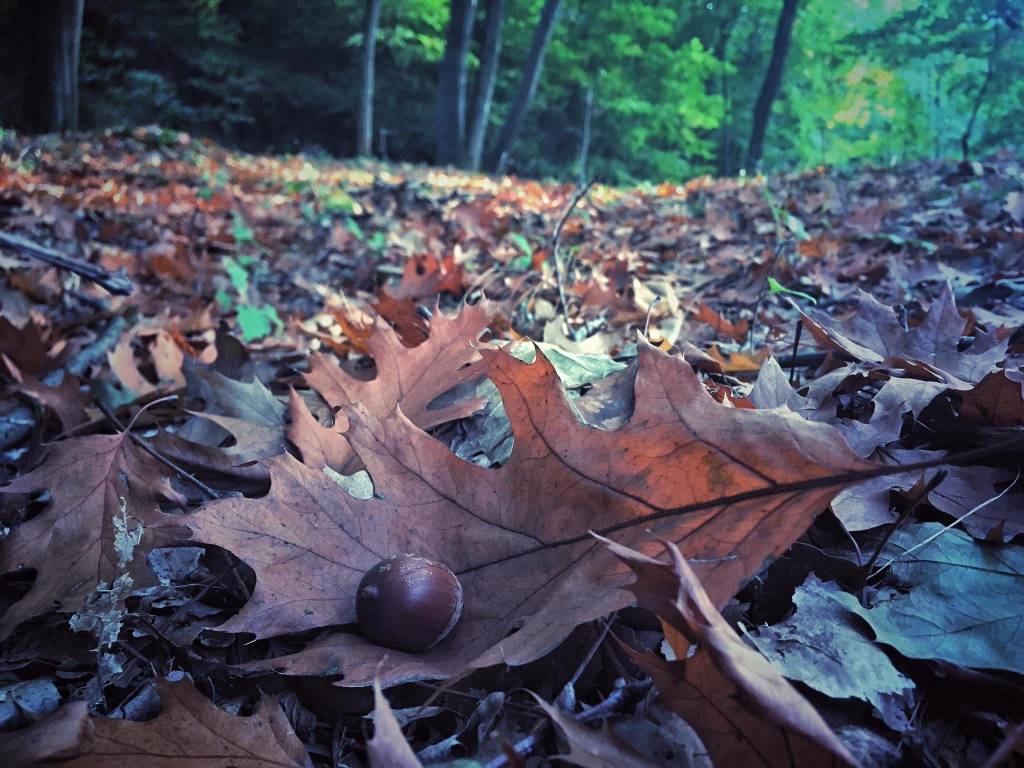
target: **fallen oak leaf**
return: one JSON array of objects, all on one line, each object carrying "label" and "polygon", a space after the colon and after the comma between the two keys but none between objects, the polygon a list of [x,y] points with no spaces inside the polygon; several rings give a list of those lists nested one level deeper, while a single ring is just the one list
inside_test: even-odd
[{"label": "fallen oak leaf", "polygon": [[[38,575],[28,592],[6,612],[0,625],[0,636],[7,637],[19,623],[56,607],[69,612],[77,610],[87,595],[101,583],[111,583],[126,569],[137,585],[156,583],[142,555],[169,531],[156,532],[172,518],[160,511],[158,504],[161,497],[181,504],[184,500],[170,487],[167,469],[128,438],[128,432],[112,435],[97,435],[58,441],[42,466],[1,488],[0,494],[28,494],[47,489],[53,496],[48,506],[36,516],[14,528],[0,546],[0,574],[27,568],[36,569]],[[125,564],[117,541],[117,523],[123,519],[128,530],[142,526],[141,549]]]},{"label": "fallen oak leaf", "polygon": [[346,495],[327,477],[284,455],[265,462],[272,476],[271,492],[263,499],[226,499],[205,505],[187,520],[196,540],[224,547],[245,559],[256,572],[257,584],[249,602],[218,630],[268,636],[354,622],[355,587],[366,570],[392,553],[411,552],[444,563],[459,575],[466,597],[462,621],[445,641],[424,654],[411,655],[380,648],[352,632],[329,636],[306,655],[270,662],[271,668],[334,670],[349,685],[369,685],[386,655],[381,674],[386,685],[417,677],[447,677],[467,668],[529,662],[554,647],[579,623],[598,618],[628,603],[628,595],[619,589],[627,572],[588,535],[592,529],[650,546],[648,527],[680,544],[690,557],[698,557],[713,600],[724,604],[742,583],[789,546],[848,479],[873,467],[854,456],[830,426],[810,423],[786,412],[740,410],[717,405],[685,361],[639,344],[634,414],[619,430],[605,431],[583,425],[572,411],[552,364],[541,354],[529,365],[502,351],[481,349],[490,377],[499,388],[515,435],[515,449],[504,467],[489,470],[465,463],[398,413],[381,420],[364,407],[351,408],[348,437],[372,477],[376,498],[362,501]]},{"label": "fallen oak leaf", "polygon": [[906,331],[894,308],[881,303],[863,291],[858,292],[858,307],[853,315],[839,321],[821,312],[801,313],[806,327],[820,346],[840,350],[856,359],[877,365],[898,367],[919,378],[924,377],[943,382],[952,389],[969,390],[991,372],[1006,356],[1007,340],[998,341],[994,335],[982,336],[961,353],[959,346],[961,335],[967,330],[968,322],[959,314],[951,285],[947,283],[939,297],[933,302],[920,324]]},{"label": "fallen oak leaf", "polygon": [[190,394],[207,402],[204,411],[189,411],[194,418],[179,431],[181,437],[213,447],[218,447],[225,433],[232,435],[236,444],[223,449],[226,454],[241,461],[260,459],[285,452],[284,416],[286,408],[258,378],[248,383],[235,380],[218,371],[189,366],[186,370]]},{"label": "fallen oak leaf", "polygon": [[[609,551],[631,568],[637,579],[628,586],[639,606],[656,614],[662,622],[665,634],[678,661],[669,662],[649,654],[643,654],[626,647],[633,659],[650,673],[659,690],[659,701],[685,719],[703,740],[715,765],[744,766],[786,766],[853,765],[857,763],[815,709],[759,654],[740,639],[717,610],[693,569],[673,542],[661,541],[671,558],[671,565],[599,536]],[[690,644],[697,644],[697,651],[691,655]]]},{"label": "fallen oak leaf", "polygon": [[376,364],[376,377],[369,381],[361,381],[344,372],[334,359],[323,355],[315,355],[310,358],[310,370],[303,378],[333,408],[360,403],[380,417],[389,415],[398,404],[406,416],[424,430],[443,423],[471,415],[483,405],[477,398],[434,409],[428,408],[433,400],[453,387],[483,375],[480,358],[473,345],[485,331],[494,311],[485,301],[474,305],[466,305],[458,315],[450,317],[437,310],[430,324],[430,334],[423,343],[413,348],[403,345],[398,334],[381,319],[376,320],[374,333],[364,341]]},{"label": "fallen oak leaf", "polygon": [[157,768],[185,765],[201,768],[228,768],[241,765],[257,768],[307,768],[310,764],[306,751],[292,730],[281,708],[275,699],[263,695],[256,713],[247,717],[234,716],[223,711],[203,696],[187,681],[173,683],[158,681],[157,687],[163,707],[159,716],[152,721],[138,722],[121,719],[90,717],[84,701],[68,704],[24,731],[17,731],[0,741],[0,747],[11,764],[25,767],[58,764],[72,768],[134,768],[141,765]]}]

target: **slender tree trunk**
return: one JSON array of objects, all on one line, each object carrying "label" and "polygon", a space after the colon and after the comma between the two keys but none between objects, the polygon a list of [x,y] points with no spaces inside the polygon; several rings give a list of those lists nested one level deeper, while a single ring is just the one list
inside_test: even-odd
[{"label": "slender tree trunk", "polygon": [[750,140],[747,153],[746,163],[752,170],[757,167],[761,159],[765,136],[773,104],[781,82],[798,5],[798,0],[784,0],[775,34],[771,59],[755,106]]},{"label": "slender tree trunk", "polygon": [[995,70],[996,59],[1002,44],[1000,38],[998,25],[994,30],[994,42],[988,58],[986,72],[981,86],[976,96],[970,116],[960,140],[963,162],[968,162],[970,157],[970,142],[979,112],[983,103]]},{"label": "slender tree trunk", "polygon": [[501,30],[504,14],[505,0],[488,0],[486,14],[485,31],[475,104],[469,131],[468,152],[468,165],[474,170],[479,170],[482,164],[482,158],[487,127],[497,75],[501,46]]},{"label": "slender tree trunk", "polygon": [[375,51],[380,12],[380,0],[366,0],[364,18],[364,42],[362,56],[362,80],[359,117],[357,151],[359,156],[368,156],[372,154],[374,88],[375,66]]},{"label": "slender tree trunk", "polygon": [[44,132],[58,132],[78,129],[79,117],[79,96],[78,89],[80,46],[84,0],[49,0],[33,5],[33,28],[30,32],[33,37],[30,53],[29,76],[25,91],[25,113],[26,123],[30,130]]},{"label": "slender tree trunk", "polygon": [[467,58],[476,7],[476,0],[451,0],[445,50],[441,65],[438,91],[436,125],[436,162],[441,165],[462,163],[465,134]]},{"label": "slender tree trunk", "polygon": [[547,48],[553,35],[562,0],[546,0],[539,19],[516,94],[507,114],[496,149],[494,166],[497,173],[504,173],[510,152],[521,130],[524,119],[537,88]]},{"label": "slender tree trunk", "polygon": [[737,18],[733,16],[722,20],[719,30],[719,39],[716,47],[716,51],[722,64],[720,76],[720,90],[723,101],[723,116],[720,134],[719,154],[717,160],[718,172],[720,176],[727,176],[731,175],[733,149],[732,123],[733,119],[732,100],[728,67],[729,58],[728,54],[731,37]]},{"label": "slender tree trunk", "polygon": [[593,106],[593,88],[588,86],[585,95],[583,121],[578,162],[578,169],[577,184],[581,189],[587,184],[587,169],[591,136],[591,129]]}]

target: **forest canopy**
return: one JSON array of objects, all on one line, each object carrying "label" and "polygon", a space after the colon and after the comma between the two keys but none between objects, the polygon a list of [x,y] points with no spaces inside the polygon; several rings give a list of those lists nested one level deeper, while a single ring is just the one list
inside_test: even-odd
[{"label": "forest canopy", "polygon": [[[370,154],[393,161],[446,162],[495,170],[512,111],[522,111],[502,169],[534,177],[575,178],[585,163],[588,175],[610,182],[679,180],[703,173],[731,175],[752,169],[774,171],[856,163],[893,164],[921,158],[946,158],[1019,146],[1024,63],[1021,9],[1016,0],[701,0],[545,0],[305,0],[301,3],[250,0],[87,0],[81,20],[78,129],[155,124],[196,133],[248,151],[357,153],[367,16],[373,6],[376,22]],[[40,49],[46,25],[32,23],[38,3],[8,0],[0,5],[3,14],[0,125],[29,132],[49,129],[32,105],[39,91],[31,47]],[[755,118],[787,8],[793,13],[777,91],[766,104],[763,149],[750,155]],[[550,39],[542,50],[534,92],[524,105],[518,97],[545,13],[551,20]],[[494,53],[493,106],[484,110],[478,161],[473,159],[469,133],[479,115],[489,51]],[[436,112],[446,82],[455,86],[457,119],[446,134]],[[466,24],[449,24],[452,13],[465,17]],[[468,148],[450,149],[457,134]]]}]

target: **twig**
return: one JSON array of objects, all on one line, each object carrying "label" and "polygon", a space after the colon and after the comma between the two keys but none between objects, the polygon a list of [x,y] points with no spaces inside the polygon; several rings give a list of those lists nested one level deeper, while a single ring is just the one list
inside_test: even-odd
[{"label": "twig", "polygon": [[872,579],[898,560],[926,546],[975,513],[998,500],[1017,484],[1021,477],[1021,473],[1019,470],[1014,481],[998,494],[981,503],[962,515],[934,534],[886,562],[870,575]]},{"label": "twig", "polygon": [[102,286],[112,294],[126,296],[131,295],[134,289],[134,284],[123,272],[111,273],[87,262],[66,255],[20,236],[0,231],[0,244],[10,247],[28,256],[79,275]]},{"label": "twig", "polygon": [[1024,745],[1024,721],[1015,727],[1006,738],[984,764],[983,768],[995,768],[1008,763],[1012,755],[1022,743]]},{"label": "twig", "polygon": [[134,323],[135,312],[130,309],[127,314],[111,318],[107,324],[99,333],[96,340],[77,351],[63,367],[50,371],[43,379],[43,383],[49,387],[56,387],[61,384],[66,373],[76,376],[81,376],[91,364],[99,359],[115,346],[127,326],[130,318]]},{"label": "twig", "polygon": [[796,380],[797,356],[803,329],[803,319],[801,316],[797,321],[794,343],[790,363],[790,374],[789,381],[792,385]]},{"label": "twig", "polygon": [[[598,704],[585,710],[574,716],[577,722],[584,724],[609,717],[623,710],[629,702],[643,698],[654,684],[649,679],[625,684],[615,689],[611,694]],[[534,732],[515,743],[510,750],[518,758],[526,757],[536,750],[540,744],[541,737],[547,729],[547,718]],[[486,764],[486,768],[504,768],[510,764],[510,756],[506,754],[495,758]]]},{"label": "twig", "polygon": [[562,710],[571,711],[575,708],[576,699],[575,694],[575,686],[598,649],[607,637],[611,627],[611,622],[605,622],[602,630],[588,652],[580,662],[571,678],[567,681],[556,699],[556,703]]},{"label": "twig", "polygon": [[556,272],[556,276],[560,307],[562,312],[567,334],[571,339],[575,339],[568,313],[568,307],[565,296],[565,285],[566,269],[562,262],[559,249],[559,243],[562,231],[568,219],[581,200],[585,197],[595,181],[591,180],[576,191],[568,206],[557,222],[550,243],[551,251]]},{"label": "twig", "polygon": [[868,580],[872,567],[879,557],[884,547],[893,535],[917,508],[944,479],[948,473],[944,470],[940,470],[923,487],[906,507],[895,522],[889,529],[878,544],[869,560],[861,569],[859,588],[863,588]]},{"label": "twig", "polygon": [[753,316],[751,322],[749,331],[748,348],[752,351],[754,348],[754,340],[760,306],[768,286],[768,278],[774,269],[775,265],[785,246],[785,241],[779,241],[769,263],[768,268],[765,274],[763,283],[759,292],[753,308]]},{"label": "twig", "polygon": [[[208,486],[196,477],[161,454],[149,445],[145,439],[130,430],[139,414],[137,414],[128,427],[123,426],[107,405],[98,401],[99,408],[110,422],[118,429],[128,434],[129,438],[147,453],[164,465],[186,479],[211,500],[223,498],[223,494]],[[156,404],[177,398],[173,395],[149,403],[146,408]]]}]

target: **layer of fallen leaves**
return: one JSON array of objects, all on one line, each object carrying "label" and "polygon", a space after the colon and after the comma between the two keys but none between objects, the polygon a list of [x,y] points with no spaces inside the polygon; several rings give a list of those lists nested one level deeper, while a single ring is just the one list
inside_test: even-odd
[{"label": "layer of fallen leaves", "polygon": [[[1024,222],[1020,221],[1021,167],[1014,159],[741,180],[702,179],[640,191],[595,187],[572,209],[572,188],[425,169],[237,155],[179,133],[147,129],[71,140],[5,138],[0,160],[0,229],[132,281],[127,298],[6,248],[0,254],[0,437],[3,453],[0,652],[0,741],[17,764],[96,765],[520,765],[532,757],[617,766],[978,764],[1013,751],[1023,711],[1021,467]],[[424,654],[405,654],[369,643],[354,624],[355,584],[377,560],[409,550],[447,563],[464,584],[466,613],[446,641]]]}]

